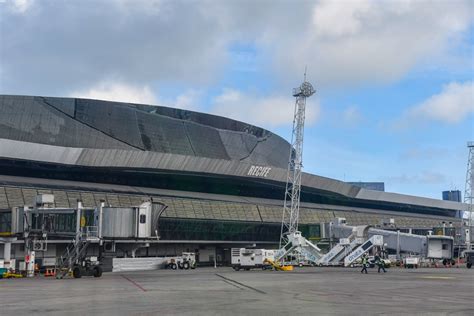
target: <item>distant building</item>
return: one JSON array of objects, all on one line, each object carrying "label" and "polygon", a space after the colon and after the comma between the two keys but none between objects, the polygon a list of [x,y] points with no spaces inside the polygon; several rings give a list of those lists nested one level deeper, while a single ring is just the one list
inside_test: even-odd
[{"label": "distant building", "polygon": [[461,191],[459,190],[451,190],[449,191],[443,191],[442,194],[442,199],[445,200],[450,201],[461,202]]},{"label": "distant building", "polygon": [[348,182],[349,184],[360,187],[365,189],[379,191],[385,191],[385,186],[384,182]]}]

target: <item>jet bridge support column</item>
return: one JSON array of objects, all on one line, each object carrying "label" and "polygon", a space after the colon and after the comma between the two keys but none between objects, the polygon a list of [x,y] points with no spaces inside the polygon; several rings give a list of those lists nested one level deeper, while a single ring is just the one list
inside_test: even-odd
[{"label": "jet bridge support column", "polygon": [[6,268],[10,268],[11,266],[11,246],[12,242],[16,240],[18,238],[14,237],[6,237],[4,238],[0,237],[0,243],[3,243],[4,247],[4,252],[3,257],[4,261],[4,265]]},{"label": "jet bridge support column", "polygon": [[[82,201],[78,200],[77,201],[77,206],[76,217],[77,215],[76,222],[76,230],[75,243],[77,246],[80,242],[82,235],[82,227],[81,223],[82,219]],[[79,254],[79,247],[75,247],[76,255],[77,257]]]},{"label": "jet bridge support column", "polygon": [[9,264],[11,259],[11,243],[10,241],[6,241],[5,243],[4,241],[4,254],[3,259],[4,257],[4,262],[5,264]]}]

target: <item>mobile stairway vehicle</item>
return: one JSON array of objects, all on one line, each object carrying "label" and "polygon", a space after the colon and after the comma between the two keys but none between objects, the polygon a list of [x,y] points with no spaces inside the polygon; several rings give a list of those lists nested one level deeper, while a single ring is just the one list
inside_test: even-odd
[{"label": "mobile stairway vehicle", "polygon": [[371,237],[347,256],[344,259],[344,266],[348,267],[352,264],[365,253],[366,253],[376,246],[381,247],[383,246],[384,242],[383,236],[379,235],[374,235]]},{"label": "mobile stairway vehicle", "polygon": [[334,266],[343,265],[343,259],[351,253],[357,247],[362,244],[367,240],[367,234],[368,226],[356,226],[352,228],[352,232],[348,237],[344,238],[340,238],[338,244],[332,248],[329,252],[324,255],[317,261],[317,265],[322,266]]},{"label": "mobile stairway vehicle", "polygon": [[95,242],[98,241],[96,230],[89,227],[87,227],[87,233],[83,234],[80,230],[77,234],[76,237],[70,245],[66,249],[62,256],[58,258],[56,270],[56,279],[62,279],[71,272],[74,278],[80,278],[84,276],[102,277],[102,270],[101,263],[96,256],[87,256],[87,249],[91,242]]}]

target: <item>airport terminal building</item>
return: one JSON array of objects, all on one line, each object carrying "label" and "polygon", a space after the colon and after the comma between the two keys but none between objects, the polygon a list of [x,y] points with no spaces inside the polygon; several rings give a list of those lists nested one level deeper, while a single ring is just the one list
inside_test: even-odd
[{"label": "airport terminal building", "polygon": [[[79,199],[85,207],[96,208],[102,201],[113,207],[137,206],[150,199],[167,207],[158,219],[160,239],[137,253],[142,256],[165,255],[187,250],[201,252],[201,262],[211,261],[215,255],[218,261],[225,261],[230,247],[257,245],[274,248],[278,246],[290,144],[279,136],[259,127],[223,117],[166,107],[83,99],[1,95],[0,100],[0,211],[31,204],[36,194],[47,193],[55,195],[55,207],[74,207]],[[350,225],[379,225],[384,219],[392,218],[398,228],[429,229],[439,226],[442,222],[461,225],[460,212],[467,210],[467,206],[459,203],[365,189],[358,186],[304,172],[302,179],[300,229],[311,241],[325,238],[322,223],[327,223],[335,217],[344,217]],[[0,232],[8,233],[9,218],[4,216],[0,218]],[[121,255],[127,256],[125,249]]]}]

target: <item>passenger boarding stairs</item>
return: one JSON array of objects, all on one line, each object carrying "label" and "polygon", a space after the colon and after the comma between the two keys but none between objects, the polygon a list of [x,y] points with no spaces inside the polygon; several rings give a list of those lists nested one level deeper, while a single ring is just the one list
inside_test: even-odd
[{"label": "passenger boarding stairs", "polygon": [[98,242],[99,240],[97,232],[97,227],[93,226],[88,226],[85,233],[81,231],[76,234],[76,238],[66,248],[63,254],[57,259],[56,272],[56,278],[61,279],[69,273],[76,264],[79,264],[85,259],[87,251],[88,246],[93,242]]},{"label": "passenger boarding stairs", "polygon": [[383,246],[383,236],[381,235],[374,235],[371,237],[351,253],[344,258],[344,266],[349,266],[353,263],[365,253],[372,249],[373,247],[378,246],[380,247]]},{"label": "passenger boarding stairs", "polygon": [[318,260],[317,264],[322,266],[333,265],[339,265],[343,259],[355,249],[359,245],[363,243],[364,239],[362,238],[357,238],[355,231],[347,238],[341,238],[336,246],[335,246],[327,253]]},{"label": "passenger boarding stairs", "polygon": [[316,264],[321,257],[322,256],[321,251],[319,248],[301,235],[301,232],[296,231],[288,236],[288,243],[282,248],[275,252],[275,261],[281,261],[289,254],[293,252],[297,252],[306,260]]}]

